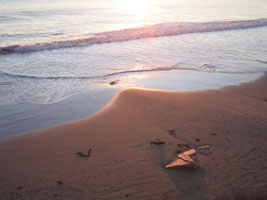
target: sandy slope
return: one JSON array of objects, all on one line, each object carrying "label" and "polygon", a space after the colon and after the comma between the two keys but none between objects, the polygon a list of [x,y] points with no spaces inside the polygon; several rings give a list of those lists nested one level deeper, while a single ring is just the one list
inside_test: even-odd
[{"label": "sandy slope", "polygon": [[[73,122],[50,128],[40,132],[28,134],[0,141],[0,199],[125,199],[208,199],[218,192],[229,189],[234,186],[254,186],[267,183],[267,101],[267,74],[256,82],[209,91],[180,93],[132,89],[123,90],[116,97],[105,109],[90,118]],[[163,166],[177,157],[175,151],[180,148],[176,145],[182,142],[187,143],[194,148],[207,144],[212,145],[211,154],[198,154],[199,170],[166,170]],[[80,151],[86,153],[89,148],[93,148],[89,160],[78,160],[75,153]],[[161,146],[151,145],[150,142],[157,138],[167,143]],[[167,131],[174,128],[176,132],[176,138]],[[201,142],[196,141],[197,137]]]}]

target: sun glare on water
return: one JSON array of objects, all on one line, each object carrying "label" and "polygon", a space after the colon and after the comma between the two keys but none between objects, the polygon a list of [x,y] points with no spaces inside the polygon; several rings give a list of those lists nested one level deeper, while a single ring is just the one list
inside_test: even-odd
[{"label": "sun glare on water", "polygon": [[121,5],[123,9],[125,9],[129,10],[133,12],[136,11],[137,13],[141,13],[146,11],[150,8],[149,7],[152,3],[152,1],[150,0],[118,0],[120,1],[120,5]]},{"label": "sun glare on water", "polygon": [[116,3],[118,6],[120,11],[124,13],[129,17],[129,21],[135,22],[137,23],[144,22],[148,22],[151,20],[155,7],[156,3],[157,5],[158,0],[117,0]]}]

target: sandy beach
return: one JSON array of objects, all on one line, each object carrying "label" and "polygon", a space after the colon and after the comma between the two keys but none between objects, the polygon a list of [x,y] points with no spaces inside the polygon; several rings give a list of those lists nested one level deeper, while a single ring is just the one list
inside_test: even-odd
[{"label": "sandy beach", "polygon": [[[100,199],[163,199],[200,200],[209,199],[217,194],[235,187],[256,187],[267,183],[267,150],[266,146],[267,138],[267,73],[258,80],[238,86],[230,86],[215,90],[210,90],[195,92],[172,92],[137,89],[127,89],[119,92],[113,100],[102,110],[89,118],[72,122],[49,128],[45,130],[0,140],[0,199]],[[198,152],[198,169],[165,169],[164,166],[176,158],[177,151],[183,151],[187,149],[176,145],[184,143],[198,151],[198,147],[205,145],[211,145],[209,154]],[[156,139],[164,140],[165,145],[154,145],[150,143]],[[91,149],[90,156],[82,158],[75,153],[86,154]],[[168,131],[175,129],[175,136]]]}]

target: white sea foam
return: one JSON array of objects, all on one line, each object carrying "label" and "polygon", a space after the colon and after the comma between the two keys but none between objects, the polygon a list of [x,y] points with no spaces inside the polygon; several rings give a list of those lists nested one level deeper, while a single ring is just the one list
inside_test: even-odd
[{"label": "white sea foam", "polygon": [[130,40],[135,40],[143,38],[147,38],[169,36],[192,33],[206,32],[223,31],[233,30],[244,29],[267,26],[267,19],[257,19],[255,20],[233,21],[226,21],[204,22],[200,23],[192,22],[187,22],[189,23],[182,22],[164,23],[146,26],[139,28],[123,29],[121,30],[98,33],[92,36],[75,39],[70,39],[58,41],[44,42],[36,43],[32,44],[16,45],[9,46],[0,48],[0,54],[17,53],[25,53],[35,51],[51,50],[56,49],[62,48],[77,47],[81,47],[90,45],[108,43],[129,41]]}]

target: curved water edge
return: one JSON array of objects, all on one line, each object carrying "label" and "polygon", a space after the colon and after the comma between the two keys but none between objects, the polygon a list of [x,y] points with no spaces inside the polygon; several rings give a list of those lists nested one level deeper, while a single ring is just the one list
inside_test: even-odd
[{"label": "curved water edge", "polygon": [[40,130],[54,125],[64,123],[70,121],[77,120],[91,116],[100,111],[113,100],[116,95],[122,88],[118,88],[102,86],[93,90],[87,91],[82,92],[69,98],[66,98],[53,104],[47,104],[43,105],[30,103],[26,103],[13,105],[0,106],[0,118],[3,120],[0,120],[0,139],[1,139],[32,131]]},{"label": "curved water edge", "polygon": [[[89,79],[77,80],[79,81],[68,80],[58,78],[50,80],[36,79],[28,81],[25,77],[21,79],[7,82],[2,82],[1,86],[1,90],[4,95],[0,96],[0,105],[12,105],[24,103],[40,104],[42,105],[53,104],[85,92],[88,91],[92,91],[98,88],[109,86],[111,88],[123,89],[133,87],[174,91],[189,91],[210,89],[214,89],[230,85],[236,85],[244,82],[253,81],[264,73],[224,73],[210,72],[191,70],[184,70],[180,69],[178,70],[170,70],[148,71],[129,74],[125,73],[120,76],[109,77],[101,81],[98,79],[93,80]],[[110,84],[115,80],[116,80],[116,84]]]},{"label": "curved water edge", "polygon": [[[216,68],[216,66],[208,64],[203,64],[198,67],[180,67],[176,65],[170,66],[160,67],[156,67],[147,69],[129,70],[115,72],[97,76],[39,76],[22,74],[18,74],[7,72],[1,71],[0,69],[0,77],[2,76],[6,76],[12,78],[32,79],[45,80],[84,80],[88,79],[89,80],[110,78],[110,77],[119,75],[132,74],[138,73],[153,72],[168,71],[175,70],[192,71],[203,72],[214,73],[235,74],[245,74],[260,73],[264,73],[265,71],[254,70],[240,71],[234,71],[219,69]],[[0,85],[10,85],[13,83],[11,82],[0,82]]]},{"label": "curved water edge", "polygon": [[142,27],[138,28],[124,29],[115,31],[111,31],[99,33],[89,37],[83,37],[75,39],[70,39],[58,41],[44,42],[37,43],[31,44],[20,44],[3,47],[0,48],[0,54],[21,53],[25,53],[37,51],[50,50],[63,48],[78,47],[82,47],[90,45],[107,43],[120,42],[135,40],[143,38],[148,38],[178,35],[192,33],[210,32],[219,31],[223,31],[245,29],[251,28],[262,27],[267,26],[267,19],[256,19],[254,20],[232,21],[225,21],[203,22],[199,23],[195,22],[180,22],[162,23],[153,25],[149,25]]}]

